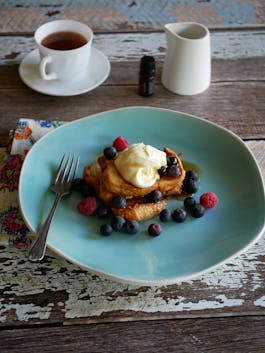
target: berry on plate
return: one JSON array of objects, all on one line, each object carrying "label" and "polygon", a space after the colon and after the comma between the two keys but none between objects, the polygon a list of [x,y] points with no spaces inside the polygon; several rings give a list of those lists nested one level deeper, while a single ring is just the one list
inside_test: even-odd
[{"label": "berry on plate", "polygon": [[77,206],[77,210],[81,213],[88,216],[91,215],[93,215],[96,211],[97,207],[96,198],[94,197],[87,197],[80,201]]},{"label": "berry on plate", "polygon": [[100,233],[105,236],[107,236],[111,235],[111,234],[113,230],[111,226],[112,225],[106,224],[102,224],[100,227]]},{"label": "berry on plate", "polygon": [[162,200],[162,193],[158,190],[153,190],[153,191],[146,195],[145,197],[148,202],[152,203],[156,203]]},{"label": "berry on plate", "polygon": [[119,150],[119,152],[125,149],[129,146],[129,142],[122,136],[118,136],[114,141],[113,143],[113,147],[115,147],[118,152]]},{"label": "berry on plate", "polygon": [[160,212],[159,217],[161,222],[169,222],[171,219],[171,211],[168,209],[164,209]]},{"label": "berry on plate", "polygon": [[149,225],[148,230],[148,234],[152,236],[157,236],[161,234],[162,230],[162,228],[160,224],[158,223],[153,223]]},{"label": "berry on plate", "polygon": [[192,179],[188,179],[187,181],[185,177],[183,184],[183,190],[188,194],[193,194],[197,192],[199,188],[199,186],[198,182]]},{"label": "berry on plate", "polygon": [[198,181],[199,179],[199,177],[196,171],[194,170],[188,170],[186,173],[185,179],[186,178],[187,180],[191,180]]},{"label": "berry on plate", "polygon": [[123,196],[119,195],[117,195],[112,199],[111,203],[112,207],[116,208],[117,209],[124,209],[126,206],[126,200]]},{"label": "berry on plate", "polygon": [[114,230],[118,231],[122,231],[124,225],[126,221],[123,217],[114,215],[111,219],[111,225]]},{"label": "berry on plate", "polygon": [[185,209],[190,210],[191,210],[191,209],[196,203],[196,201],[194,197],[190,196],[188,198],[187,196],[184,200],[184,205]]},{"label": "berry on plate", "polygon": [[103,153],[106,159],[110,160],[114,158],[116,155],[117,151],[115,147],[111,146],[109,147],[104,148]]},{"label": "berry on plate", "polygon": [[204,206],[206,209],[215,207],[219,200],[216,194],[212,192],[205,192],[207,193],[203,193],[200,197],[200,204]]},{"label": "berry on plate", "polygon": [[191,215],[195,218],[199,218],[203,216],[205,212],[205,209],[201,204],[197,203],[191,208]]},{"label": "berry on plate", "polygon": [[105,205],[99,205],[96,210],[96,215],[100,218],[104,218],[108,216],[109,216],[109,208]]},{"label": "berry on plate", "polygon": [[134,220],[126,220],[125,225],[124,223],[123,230],[126,232],[124,233],[130,234],[134,234],[138,233],[140,229],[140,225],[139,222],[138,222]]},{"label": "berry on plate", "polygon": [[180,223],[185,221],[187,216],[187,215],[186,211],[181,208],[178,207],[173,211],[172,216],[172,217],[175,222],[179,222]]}]

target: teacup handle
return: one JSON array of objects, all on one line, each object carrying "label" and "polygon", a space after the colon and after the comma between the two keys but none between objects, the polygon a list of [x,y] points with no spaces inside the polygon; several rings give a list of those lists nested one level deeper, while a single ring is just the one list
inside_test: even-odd
[{"label": "teacup handle", "polygon": [[46,70],[46,65],[52,62],[52,57],[50,56],[46,56],[42,58],[40,63],[39,66],[40,75],[42,79],[47,80],[52,80],[57,79],[57,77],[56,73],[52,72],[53,73],[47,73]]}]

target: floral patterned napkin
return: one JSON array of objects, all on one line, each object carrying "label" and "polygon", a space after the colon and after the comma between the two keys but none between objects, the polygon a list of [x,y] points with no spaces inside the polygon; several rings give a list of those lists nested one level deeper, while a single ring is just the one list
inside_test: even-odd
[{"label": "floral patterned napkin", "polygon": [[18,185],[20,172],[25,156],[34,143],[46,134],[58,127],[64,124],[64,122],[58,121],[26,119],[20,119],[15,129],[10,132],[7,150],[4,148],[0,149],[0,244],[8,244],[16,246],[27,246],[31,241],[30,233],[22,218],[19,207],[18,198]]}]

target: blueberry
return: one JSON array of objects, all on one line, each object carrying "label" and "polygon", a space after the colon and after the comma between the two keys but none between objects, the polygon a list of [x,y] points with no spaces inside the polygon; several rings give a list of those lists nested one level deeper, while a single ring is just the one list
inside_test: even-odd
[{"label": "blueberry", "polygon": [[191,208],[191,215],[196,218],[199,218],[203,216],[205,212],[205,209],[201,204],[197,203]]},{"label": "blueberry", "polygon": [[124,218],[120,216],[113,216],[111,219],[111,225],[113,229],[117,231],[121,231],[122,230],[125,223],[126,222]]},{"label": "blueberry", "polygon": [[123,196],[119,195],[116,196],[112,199],[111,204],[114,208],[118,209],[122,209],[126,207],[126,200]]},{"label": "blueberry", "polygon": [[77,191],[81,191],[82,186],[87,183],[85,181],[85,180],[81,178],[77,178],[73,180],[71,187],[72,190]]},{"label": "blueberry", "polygon": [[103,218],[109,216],[109,210],[107,206],[105,205],[102,205],[98,206],[96,210],[96,214],[99,218]]},{"label": "blueberry", "polygon": [[172,217],[175,222],[184,222],[186,219],[186,215],[187,217],[186,211],[178,207],[178,208],[175,209],[172,214]]},{"label": "blueberry", "polygon": [[191,210],[191,209],[196,203],[196,201],[194,197],[188,196],[190,197],[186,197],[184,201],[184,206],[187,210]]},{"label": "blueberry", "polygon": [[83,185],[80,191],[81,191],[82,196],[87,197],[91,196],[95,196],[96,194],[94,187],[86,183],[86,184]]},{"label": "blueberry", "polygon": [[100,226],[100,233],[105,236],[107,236],[111,235],[111,234],[113,230],[111,226],[112,225],[106,224],[104,224]]},{"label": "blueberry", "polygon": [[168,167],[167,166],[163,166],[159,168],[158,171],[159,175],[162,176],[166,176],[167,175],[167,171]]},{"label": "blueberry", "polygon": [[167,171],[167,175],[170,177],[176,178],[177,177],[180,175],[180,170],[178,166],[179,165],[174,164],[170,166],[169,166]]},{"label": "blueberry", "polygon": [[145,196],[146,200],[151,203],[155,203],[161,201],[162,197],[162,193],[158,190],[155,190],[151,192]]},{"label": "blueberry", "polygon": [[116,155],[117,151],[115,147],[111,146],[109,147],[104,148],[103,153],[106,159],[110,160],[114,158]]},{"label": "blueberry", "polygon": [[163,209],[160,213],[159,217],[162,223],[163,222],[167,222],[171,220],[171,211],[168,209]]},{"label": "blueberry", "polygon": [[172,156],[167,156],[167,165],[169,166],[173,165],[177,165],[178,163],[178,161],[176,157]]},{"label": "blueberry", "polygon": [[186,172],[186,174],[185,179],[190,180],[198,181],[199,179],[197,172],[193,170],[190,170]]},{"label": "blueberry", "polygon": [[77,191],[81,193],[83,197],[95,196],[95,189],[83,179],[81,178],[75,178],[73,182],[71,188],[72,190]]},{"label": "blueberry", "polygon": [[137,221],[133,220],[126,220],[126,221],[123,227],[123,231],[129,234],[134,234],[138,233],[140,229],[140,225]]},{"label": "blueberry", "polygon": [[162,228],[160,224],[156,223],[153,223],[149,225],[148,230],[148,234],[152,236],[157,236],[161,234],[162,230]]},{"label": "blueberry", "polygon": [[195,181],[192,179],[187,180],[185,179],[183,183],[183,189],[187,194],[191,194],[196,193],[199,189],[199,185],[197,181]]}]

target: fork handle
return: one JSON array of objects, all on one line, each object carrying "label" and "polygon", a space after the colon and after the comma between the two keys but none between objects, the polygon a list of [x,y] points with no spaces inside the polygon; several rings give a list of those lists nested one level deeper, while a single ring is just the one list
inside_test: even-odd
[{"label": "fork handle", "polygon": [[43,259],[45,253],[47,241],[47,238],[50,226],[51,223],[57,207],[62,195],[58,194],[57,194],[53,205],[44,223],[39,230],[36,235],[36,238],[30,247],[28,252],[28,256],[30,260],[34,261],[38,261]]}]

